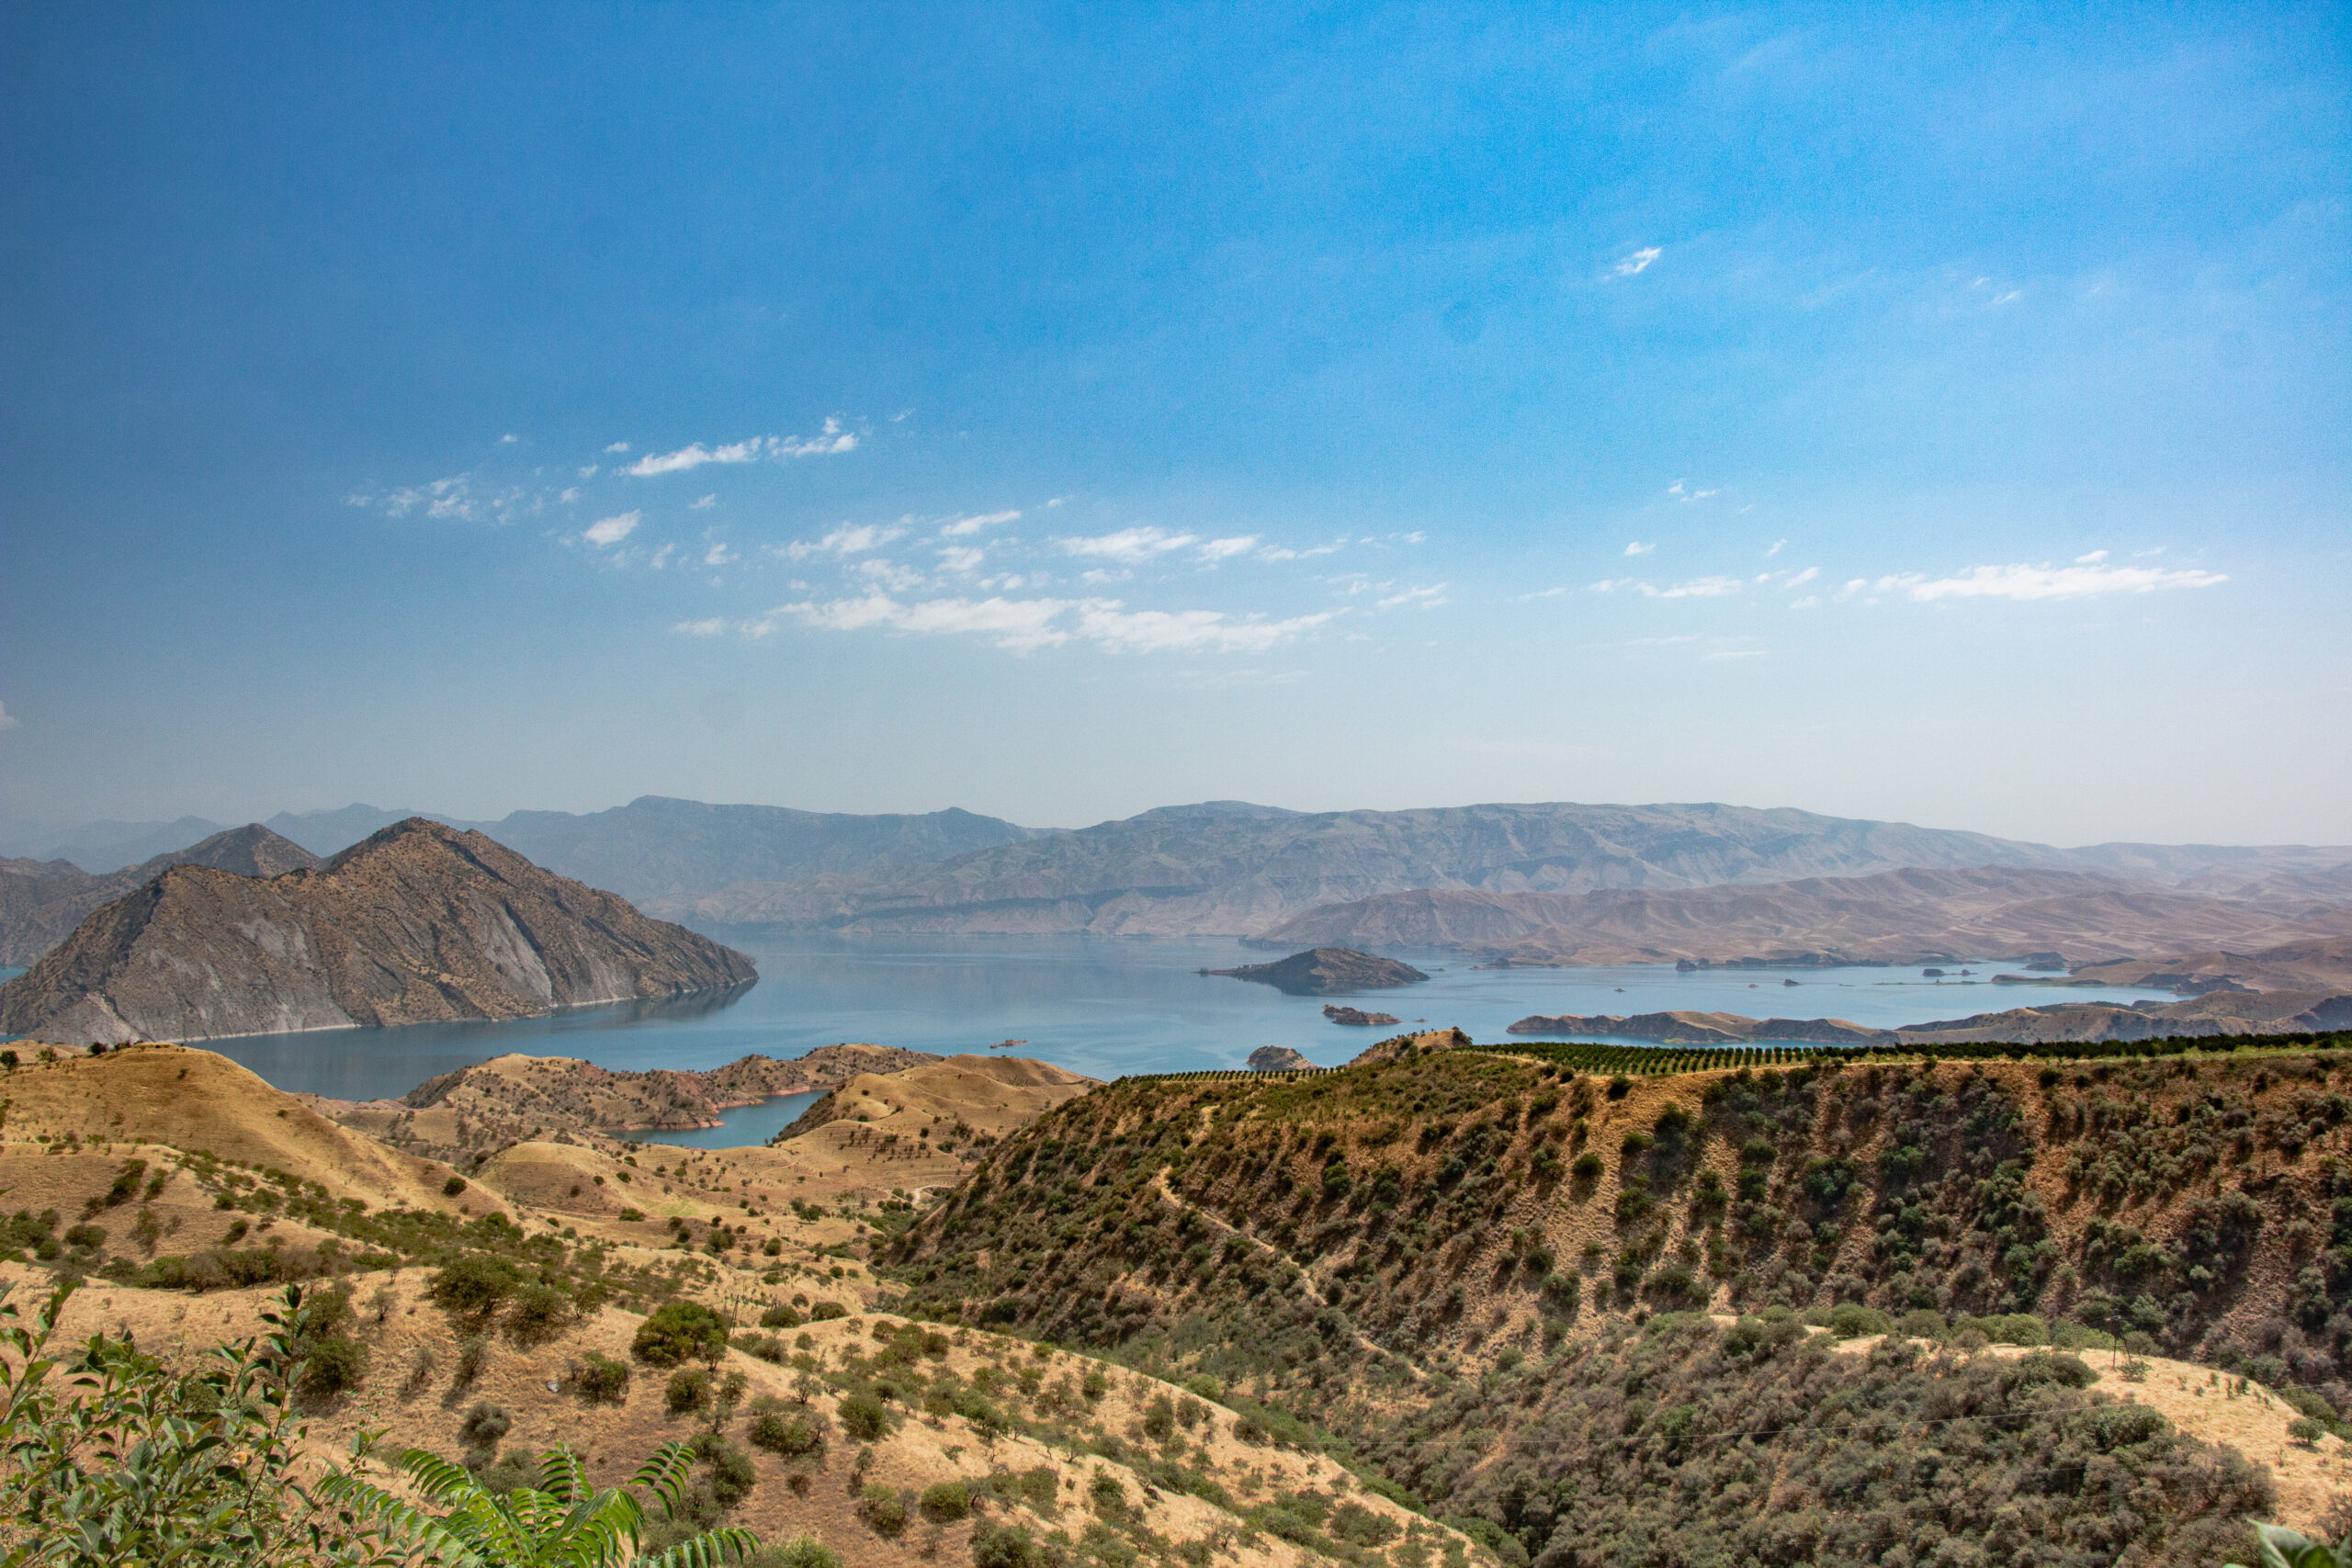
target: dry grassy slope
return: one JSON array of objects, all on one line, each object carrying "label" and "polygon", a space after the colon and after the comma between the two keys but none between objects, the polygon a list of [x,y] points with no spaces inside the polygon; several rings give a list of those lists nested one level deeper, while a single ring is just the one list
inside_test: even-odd
[{"label": "dry grassy slope", "polygon": [[312,1108],[344,1124],[416,1153],[450,1160],[465,1159],[529,1138],[584,1139],[603,1148],[633,1130],[716,1126],[720,1110],[769,1097],[831,1089],[859,1072],[892,1072],[940,1060],[929,1054],[863,1043],[826,1045],[789,1062],[755,1055],[708,1071],[613,1071],[573,1058],[508,1055],[429,1080],[400,1100],[355,1102],[304,1096]]},{"label": "dry grassy slope", "polygon": [[[163,1044],[141,1044],[95,1057],[77,1052],[47,1063],[33,1059],[0,1077],[0,1095],[6,1102],[0,1133],[9,1145],[38,1145],[42,1137],[122,1145],[140,1142],[205,1150],[225,1159],[274,1168],[378,1207],[390,1204],[454,1213],[459,1205],[440,1191],[451,1171],[438,1162],[399,1152],[334,1122],[238,1065],[208,1051]],[[12,1048],[28,1055],[38,1048],[20,1043]]]},{"label": "dry grassy slope", "polygon": [[[360,1390],[313,1413],[313,1461],[341,1460],[360,1429],[381,1429],[388,1453],[413,1446],[458,1456],[466,1412],[483,1400],[505,1408],[514,1421],[501,1450],[571,1444],[600,1485],[620,1483],[659,1443],[693,1436],[695,1418],[665,1413],[661,1372],[638,1364],[624,1404],[591,1404],[575,1394],[569,1380],[589,1350],[627,1361],[639,1318],[609,1308],[537,1348],[497,1341],[477,1383],[456,1389],[457,1332],[422,1296],[426,1275],[413,1271],[356,1280],[357,1335],[369,1348],[369,1375]],[[938,1529],[917,1517],[896,1540],[876,1535],[853,1512],[852,1460],[856,1449],[833,1420],[830,1445],[820,1460],[797,1465],[753,1448],[760,1480],[731,1518],[773,1541],[812,1532],[840,1553],[847,1568],[910,1568],[919,1561],[965,1562],[976,1524],[1010,1521],[1077,1537],[1092,1516],[1087,1494],[1097,1472],[1112,1475],[1146,1529],[1174,1545],[1212,1542],[1215,1561],[1242,1568],[1301,1568],[1324,1559],[1272,1537],[1242,1530],[1238,1517],[1199,1498],[1157,1487],[1128,1465],[1016,1434],[992,1438],[959,1416],[910,1416],[875,1445],[870,1480],[916,1492],[940,1482],[1050,1466],[1061,1480],[1058,1502],[1048,1510],[996,1503],[986,1515]],[[1230,1415],[1213,1408],[1211,1421],[1177,1450],[1247,1506],[1281,1492],[1318,1491],[1423,1532],[1432,1558],[1467,1568],[1469,1542],[1367,1492],[1329,1459],[1237,1441]],[[191,1360],[210,1345],[254,1334],[268,1292],[225,1292],[196,1298],[92,1284],[70,1303],[63,1338],[129,1330],[148,1351]],[[970,1379],[984,1368],[1039,1370],[1046,1382],[1079,1379],[1097,1362],[983,1333],[958,1331],[946,1353],[923,1363]],[[1109,1368],[1109,1392],[1087,1406],[1090,1426],[1138,1442],[1146,1406],[1156,1397],[1182,1398],[1184,1391]],[[855,1315],[803,1329],[820,1368],[839,1369],[845,1349],[873,1350],[875,1330],[899,1327],[898,1319]],[[751,1393],[793,1402],[796,1371],[734,1350],[722,1370],[742,1373]],[[813,1408],[832,1418],[841,1395],[831,1390],[813,1395]],[[21,1267],[0,1264],[0,1278],[40,1288]],[[747,1419],[740,1415],[728,1430],[741,1442]]]},{"label": "dry grassy slope", "polygon": [[[2352,1494],[2352,1446],[2331,1435],[2307,1446],[2291,1439],[2287,1429],[2299,1412],[2261,1386],[2194,1362],[2157,1357],[2130,1358],[2113,1352],[2086,1352],[2081,1357],[2098,1375],[2090,1388],[2118,1401],[2149,1405],[2198,1440],[2232,1450],[2268,1469],[2278,1494],[2275,1522],[2310,1531],[2340,1498]],[[1870,1336],[1838,1343],[1838,1352],[1864,1357],[1885,1337]],[[2031,1353],[2022,1348],[1994,1345],[1978,1353],[2010,1359]]]},{"label": "dry grassy slope", "polygon": [[[2299,1281],[2327,1241],[2340,1159],[2352,1143],[2352,1061],[2263,1052],[2064,1066],[2047,1086],[2041,1066],[2006,1062],[1758,1075],[1778,1091],[1742,1121],[1725,1102],[1734,1075],[1713,1071],[1634,1080],[1614,1100],[1590,1080],[1553,1081],[1536,1063],[1486,1053],[1444,1051],[1289,1084],[1184,1079],[1112,1086],[1076,1111],[1046,1116],[994,1152],[969,1185],[921,1221],[896,1254],[926,1311],[1011,1300],[1029,1331],[1091,1344],[1169,1330],[1191,1314],[1251,1344],[1306,1327],[1235,1303],[1249,1282],[1212,1245],[1228,1229],[1264,1243],[1285,1288],[1250,1302],[1295,1301],[1301,1283],[1400,1358],[1436,1363],[1534,1345],[1544,1323],[1667,1305],[1744,1308],[1860,1299],[1895,1311],[1928,1303],[1952,1313],[2078,1311],[2091,1291],[2173,1310],[2155,1330],[2176,1350],[2275,1353],[2344,1409],[2352,1391],[2317,1321],[2344,1309],[2345,1280],[2286,1337]],[[2193,1292],[2180,1247],[2217,1198],[2254,1206],[2258,1226],[2238,1259],[2209,1258],[2214,1287]],[[1669,1107],[1692,1120],[1690,1154],[1670,1177],[1623,1146],[1629,1134],[1653,1137]],[[1883,1160],[1908,1139],[1924,1148],[1922,1168],[1890,1207]],[[1742,1145],[1756,1139],[1770,1157],[1758,1201],[1741,1201]],[[2151,1272],[2118,1272],[2132,1237],[2164,1249]],[[1540,1289],[1546,1269],[1579,1281],[1576,1312]],[[1806,1190],[1822,1169],[1851,1191],[1826,1206]],[[1660,1292],[1681,1258],[1697,1294]],[[1909,1265],[1878,1240],[1882,1227],[1908,1237]],[[1995,1168],[2014,1155],[2023,1176],[2004,1194]],[[1618,1291],[1613,1274],[1627,1254],[1641,1292]],[[1710,1174],[1725,1197],[1721,1208],[1694,1202]],[[1350,1185],[1328,1190],[1323,1173],[1336,1152]],[[1582,1153],[1600,1160],[1596,1180],[1568,1172]],[[1649,1201],[1626,1193],[1633,1176],[1651,1179]],[[1270,1389],[1285,1374],[1269,1351]]]}]

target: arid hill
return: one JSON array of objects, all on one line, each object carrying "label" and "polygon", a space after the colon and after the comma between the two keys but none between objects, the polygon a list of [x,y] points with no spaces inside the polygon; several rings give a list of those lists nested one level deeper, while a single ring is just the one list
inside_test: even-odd
[{"label": "arid hill", "polygon": [[1428,980],[1430,976],[1401,962],[1340,947],[1319,947],[1271,963],[1204,972],[1269,985],[1291,995],[1323,995],[1401,987]]},{"label": "arid hill", "polygon": [[[1328,1424],[1391,1480],[1453,1514],[1488,1520],[1539,1565],[1639,1560],[1638,1542],[1674,1537],[1690,1561],[1876,1563],[1931,1518],[1970,1562],[2209,1563],[2235,1550],[2232,1514],[2274,1507],[2268,1483],[2235,1457],[2183,1439],[2266,1432],[2283,1467],[2289,1411],[2352,1408],[2352,1269],[2325,1248],[2352,1136],[2345,1054],[2264,1052],[2085,1062],[1882,1063],[1604,1080],[1481,1048],[1416,1049],[1380,1064],[1285,1081],[1219,1074],[1116,1084],[1009,1137],[957,1194],[921,1217],[890,1256],[918,1313],[1007,1320],[1026,1334],[1116,1353],[1171,1379],[1202,1371]],[[2138,1510],[2048,1476],[2093,1455],[2139,1477]],[[1832,1357],[1794,1314],[1871,1335],[1893,1323],[1917,1338]],[[1973,1358],[1986,1337],[2101,1348],[2096,1370],[2068,1357]],[[2328,1469],[2314,1464],[2298,1486],[2305,1519],[2326,1501]],[[2131,1412],[2129,1378],[2168,1380],[2156,1410]],[[2109,1380],[2124,1344],[2154,1359]]]},{"label": "arid hill", "polygon": [[2173,1004],[2148,999],[2130,1005],[2102,1001],[2027,1007],[1881,1030],[1837,1019],[1757,1019],[1733,1013],[1678,1010],[1633,1015],[1532,1015],[1508,1025],[1507,1033],[1544,1037],[1604,1038],[1696,1044],[1789,1042],[1842,1044],[1988,1042],[2096,1042],[2320,1032],[2352,1027],[2352,993],[2284,992],[2216,992]]},{"label": "arid hill", "polygon": [[219,832],[187,847],[108,874],[94,875],[66,861],[0,860],[0,964],[28,965],[67,936],[97,907],[131,892],[175,864],[205,865],[247,876],[268,877],[319,866],[320,861],[298,845],[257,824]]},{"label": "arid hill", "polygon": [[2074,971],[2074,981],[2087,985],[2156,985],[2192,994],[2241,987],[2261,990],[2352,990],[2352,938],[2338,937],[2297,941],[2247,953],[2209,951],[2087,965]]},{"label": "arid hill", "polygon": [[399,1147],[454,1161],[530,1140],[596,1134],[614,1139],[636,1130],[708,1127],[718,1124],[720,1111],[780,1095],[822,1092],[860,1073],[890,1073],[942,1059],[933,1055],[892,1047],[852,1043],[823,1046],[790,1061],[752,1055],[714,1070],[618,1071],[571,1058],[507,1055],[428,1080],[397,1100],[354,1102],[303,1097],[338,1122]]},{"label": "arid hill", "polygon": [[413,818],[374,835],[320,867],[262,879],[205,866],[172,866],[134,892],[93,912],[68,941],[0,989],[0,1031],[68,1041],[193,1040],[261,1032],[541,1015],[561,1007],[663,997],[750,983],[756,976],[748,958],[693,932],[641,915],[620,898],[550,874],[485,837]]},{"label": "arid hill", "polygon": [[1634,887],[1565,893],[1422,888],[1309,910],[1250,939],[1255,946],[1294,946],[1303,942],[1468,951],[1515,965],[1566,965],[1747,960],[1804,964],[1905,964],[2055,952],[2075,964],[2225,943],[2235,951],[2352,933],[2352,896],[2338,899],[2267,890],[2251,898],[2174,890],[2096,874],[2007,865],[1953,870],[1903,869],[1871,875],[1694,887]]}]

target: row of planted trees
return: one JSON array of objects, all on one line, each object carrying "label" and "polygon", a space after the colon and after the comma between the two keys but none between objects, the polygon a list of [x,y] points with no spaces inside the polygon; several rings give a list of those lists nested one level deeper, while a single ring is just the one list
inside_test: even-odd
[{"label": "row of planted trees", "polygon": [[73,1285],[47,1296],[28,1322],[15,1303],[0,1300],[0,1564],[70,1568],[137,1564],[143,1568],[357,1568],[363,1564],[443,1564],[454,1568],[707,1568],[749,1558],[760,1544],[751,1531],[730,1526],[706,1531],[647,1556],[638,1547],[656,1516],[667,1519],[683,1498],[693,1456],[690,1444],[666,1444],[622,1488],[592,1487],[579,1458],[562,1447],[539,1455],[534,1483],[493,1492],[461,1466],[422,1450],[398,1455],[385,1479],[362,1442],[345,1463],[312,1473],[300,1460],[303,1424],[296,1400],[308,1365],[310,1315],[299,1288],[288,1287],[255,1337],[219,1348],[197,1371],[176,1371],[125,1340],[98,1336],[71,1349],[57,1346],[59,1321]]}]

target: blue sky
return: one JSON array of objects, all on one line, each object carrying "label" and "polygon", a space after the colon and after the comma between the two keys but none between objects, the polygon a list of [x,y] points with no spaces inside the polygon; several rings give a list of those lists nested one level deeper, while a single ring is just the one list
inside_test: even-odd
[{"label": "blue sky", "polygon": [[593,810],[646,792],[850,810],[967,808],[1068,826],[1189,798],[1241,797],[1312,809],[1547,798],[1782,804],[2041,838],[2352,841],[2352,34],[2344,7],[1577,7],[9,6],[5,39],[6,355],[0,355],[0,813],[24,820],[258,815],[364,800],[487,817],[525,806]]}]

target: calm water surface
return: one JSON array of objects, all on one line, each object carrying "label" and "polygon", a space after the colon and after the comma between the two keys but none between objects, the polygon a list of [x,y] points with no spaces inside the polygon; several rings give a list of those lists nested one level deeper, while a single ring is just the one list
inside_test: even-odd
[{"label": "calm water surface", "polygon": [[[1262,986],[1194,973],[1280,957],[1226,940],[1113,942],[1073,939],[737,937],[730,940],[757,961],[760,982],[730,996],[580,1010],[544,1020],[258,1036],[208,1043],[281,1088],[348,1099],[396,1098],[427,1077],[508,1052],[577,1056],[614,1069],[710,1068],[754,1052],[789,1059],[822,1044],[854,1040],[951,1055],[1019,1039],[1012,1051],[1091,1076],[1241,1066],[1258,1046],[1290,1045],[1321,1065],[1337,1065],[1391,1031],[1341,1028],[1322,1018],[1323,998],[1290,997]],[[1623,1014],[1683,1009],[1799,1018],[1834,1017],[1881,1028],[2053,1001],[2132,1000],[2158,991],[1988,985],[1991,964],[1970,982],[1927,980],[1916,968],[1679,973],[1669,966],[1475,971],[1460,954],[1401,953],[1433,977],[1428,984],[1356,996],[1354,1004],[1431,1027],[1458,1026],[1478,1040],[1503,1039],[1506,1025],[1531,1013]],[[718,1146],[761,1142],[798,1115],[808,1098],[794,1095],[733,1112],[723,1128],[661,1136],[663,1141]]]}]

